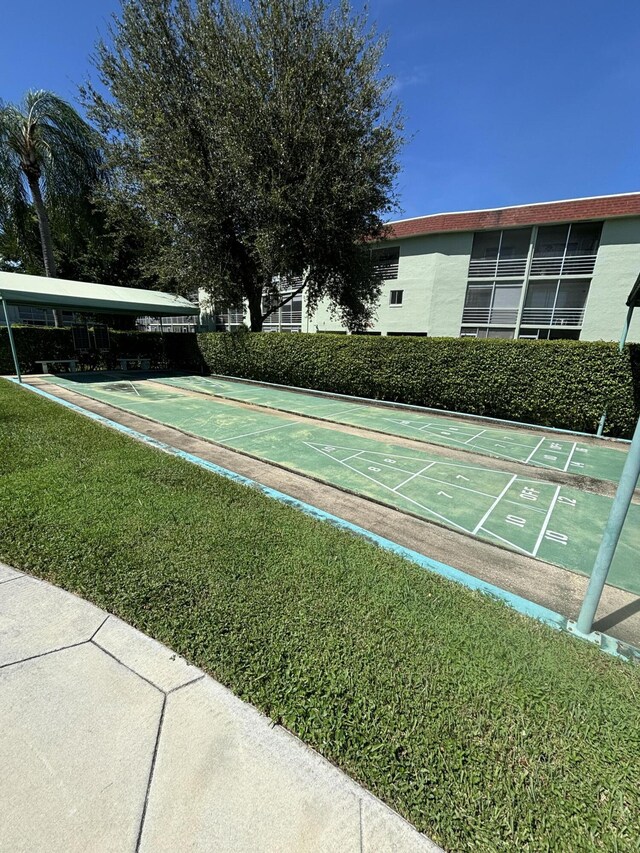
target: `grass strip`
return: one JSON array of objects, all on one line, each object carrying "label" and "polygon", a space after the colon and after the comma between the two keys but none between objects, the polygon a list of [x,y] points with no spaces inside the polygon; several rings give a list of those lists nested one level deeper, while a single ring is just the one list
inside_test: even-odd
[{"label": "grass strip", "polygon": [[522,617],[494,601],[432,575],[356,537],[316,521],[261,494],[139,444],[6,382],[0,382],[0,559],[87,598],[176,650],[313,746],[449,850],[638,850],[640,827],[640,670]]}]

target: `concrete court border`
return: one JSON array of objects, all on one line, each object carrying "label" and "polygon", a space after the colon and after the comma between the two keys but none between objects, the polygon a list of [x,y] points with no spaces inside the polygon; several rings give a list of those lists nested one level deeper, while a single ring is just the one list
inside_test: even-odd
[{"label": "concrete court border", "polygon": [[[548,607],[536,602],[405,546],[362,526],[279,490],[263,484],[254,479],[187,451],[103,415],[83,405],[89,399],[69,391],[67,396],[80,398],[83,406],[33,385],[27,384],[22,386],[31,391],[168,454],[176,456],[241,484],[258,489],[268,496],[298,509],[315,518],[332,524],[369,540],[386,550],[392,551],[419,566],[464,586],[496,598],[518,612],[535,619],[557,630],[570,631],[570,619]],[[640,650],[634,646],[640,638],[637,628],[623,638],[617,638],[597,630],[604,620],[600,619],[600,623],[596,622],[593,633],[587,638],[580,635],[580,639],[587,639],[609,654],[625,659],[640,660]],[[626,600],[617,610],[637,615],[640,599],[626,592]],[[574,578],[582,577],[557,567],[531,560],[532,564],[548,566]],[[122,414],[121,410],[98,402],[99,407]],[[150,421],[133,415],[146,429]],[[461,537],[468,546],[469,537]],[[499,550],[487,544],[493,553]],[[582,578],[585,588],[589,578]],[[16,378],[9,378],[15,384],[19,384]],[[180,431],[165,427],[172,433]],[[57,392],[60,386],[52,386]],[[210,444],[200,438],[202,444]],[[504,552],[513,558],[512,552]],[[616,588],[606,587],[609,591]],[[340,491],[329,487],[334,492]],[[426,526],[435,527],[424,522]]]},{"label": "concrete court border", "polygon": [[[0,749],[14,772],[0,781],[7,811],[0,825],[0,846],[9,841],[12,850],[39,849],[45,837],[48,850],[73,851],[92,849],[170,850],[190,838],[189,849],[249,850],[249,835],[264,834],[269,849],[310,850],[305,834],[311,813],[327,850],[373,851],[385,848],[402,853],[442,853],[441,848],[375,796],[301,740],[164,645],[80,597],[0,562],[0,587],[5,591],[0,608],[8,629],[0,663],[0,675],[4,675],[0,702],[10,716],[22,718],[22,732],[29,732],[30,714],[40,720],[51,712],[50,731],[34,731],[31,740],[12,739],[12,725],[0,732]],[[145,746],[125,760],[132,770],[119,777],[117,756],[124,748],[123,733],[109,729],[124,708],[137,708],[135,735],[143,721]],[[114,713],[103,715],[92,709],[97,684],[104,678],[110,684],[109,701]],[[46,696],[56,669],[75,686],[69,696]],[[95,750],[104,739],[115,739],[114,754],[107,762]],[[66,755],[80,736],[86,760],[77,763]],[[202,779],[207,759],[218,754],[221,764]],[[171,759],[187,737],[188,745],[184,764]],[[220,787],[220,774],[233,768],[234,783]],[[35,704],[22,708],[25,683]],[[195,718],[199,723],[195,743],[187,722]],[[65,805],[74,802],[74,808],[60,814],[60,790]],[[139,678],[148,687],[129,695]],[[70,722],[66,727],[57,725],[70,712]],[[188,796],[195,784],[200,797]],[[124,715],[121,726],[134,724]],[[204,735],[204,752],[196,755]],[[50,784],[54,768],[57,784]],[[29,798],[39,796],[38,806]]]}]

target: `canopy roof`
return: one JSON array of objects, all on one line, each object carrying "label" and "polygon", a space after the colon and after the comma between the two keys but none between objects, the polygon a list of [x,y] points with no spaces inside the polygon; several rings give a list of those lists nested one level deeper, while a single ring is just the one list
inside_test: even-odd
[{"label": "canopy roof", "polygon": [[100,312],[112,314],[148,315],[153,317],[168,316],[199,315],[198,306],[180,296],[159,291],[115,286],[41,277],[9,272],[0,272],[0,298],[13,305],[36,305],[41,307],[56,308],[82,312]]},{"label": "canopy roof", "polygon": [[630,307],[640,307],[640,275],[639,275],[630,293],[626,303]]}]

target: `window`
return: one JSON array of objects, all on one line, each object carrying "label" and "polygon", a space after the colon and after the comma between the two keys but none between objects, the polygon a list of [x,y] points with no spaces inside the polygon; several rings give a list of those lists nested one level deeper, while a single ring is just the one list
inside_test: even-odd
[{"label": "window", "polygon": [[407,336],[424,337],[428,337],[428,332],[393,332],[391,331],[386,334],[389,336]]},{"label": "window", "polygon": [[566,252],[567,256],[596,255],[599,246],[602,228],[602,223],[597,223],[589,222],[587,223],[576,223],[571,225],[570,233]]},{"label": "window", "polygon": [[460,337],[473,337],[485,339],[488,338],[497,338],[512,339],[514,336],[514,329],[504,328],[494,328],[470,327],[462,327],[460,331]]},{"label": "window", "polygon": [[587,222],[549,226],[541,226],[538,230],[531,269],[531,276],[576,275],[592,275],[599,245],[602,228],[602,223]]},{"label": "window", "polygon": [[524,275],[531,240],[532,228],[527,228],[481,232],[475,232],[474,237],[469,268],[469,276],[475,278],[488,278],[508,276],[512,277]]},{"label": "window", "polygon": [[503,285],[497,284],[495,290],[493,300],[493,308],[504,309],[517,309],[519,304],[522,290],[522,285]]},{"label": "window", "polygon": [[465,302],[465,308],[490,308],[493,291],[493,284],[479,286],[469,284],[467,291]]},{"label": "window", "polygon": [[474,323],[507,325],[516,323],[522,290],[523,282],[497,279],[492,282],[478,283],[471,281],[468,284],[462,319],[462,323]]},{"label": "window", "polygon": [[500,248],[500,259],[526,259],[528,254],[531,240],[531,228],[525,228],[523,229],[513,229],[503,231]]},{"label": "window", "polygon": [[501,231],[491,231],[489,232],[475,232],[474,237],[471,258],[475,260],[497,260],[500,246]]},{"label": "window", "polygon": [[403,290],[391,290],[390,295],[390,306],[401,306],[403,302]]},{"label": "window", "polygon": [[533,280],[528,285],[522,317],[522,324],[551,325],[570,325],[577,326],[581,325],[589,289],[590,279],[548,279],[539,281]]},{"label": "window", "polygon": [[376,273],[381,275],[384,280],[394,280],[398,278],[399,260],[400,249],[398,245],[397,247],[375,249],[371,250],[371,256]]},{"label": "window", "polygon": [[579,340],[580,330],[576,329],[522,328],[518,338],[522,339],[551,340],[567,339],[572,340]]},{"label": "window", "polygon": [[569,224],[561,225],[543,226],[538,229],[538,233],[534,250],[534,258],[551,257],[559,257],[564,255],[568,237],[569,229]]}]

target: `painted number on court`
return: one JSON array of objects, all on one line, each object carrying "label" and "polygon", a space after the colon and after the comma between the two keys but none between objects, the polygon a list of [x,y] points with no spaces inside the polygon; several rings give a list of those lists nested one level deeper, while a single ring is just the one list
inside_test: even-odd
[{"label": "painted number on court", "polygon": [[576,506],[576,499],[569,498],[564,496],[559,496],[558,499],[558,503],[563,504],[574,507]]},{"label": "painted number on court", "polygon": [[547,530],[544,537],[548,540],[555,542],[559,544],[566,545],[568,541],[568,536],[564,534],[555,531]]}]

